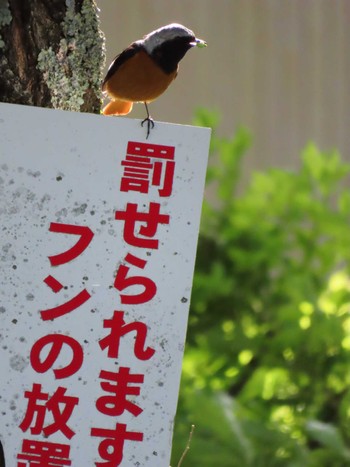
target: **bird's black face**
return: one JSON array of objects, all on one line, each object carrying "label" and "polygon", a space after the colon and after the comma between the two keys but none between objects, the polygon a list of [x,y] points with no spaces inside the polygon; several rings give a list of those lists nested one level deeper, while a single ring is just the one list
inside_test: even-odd
[{"label": "bird's black face", "polygon": [[151,56],[156,62],[166,73],[170,73],[174,72],[177,68],[179,61],[183,58],[187,51],[195,45],[196,38],[193,36],[184,36],[171,39],[164,42],[155,48],[152,52]]}]

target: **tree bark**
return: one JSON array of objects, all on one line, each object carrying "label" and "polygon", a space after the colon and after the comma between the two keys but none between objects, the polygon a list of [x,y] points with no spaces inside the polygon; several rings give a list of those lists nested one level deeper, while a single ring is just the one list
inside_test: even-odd
[{"label": "tree bark", "polygon": [[19,104],[58,108],[68,110],[99,113],[101,104],[101,94],[100,90],[101,74],[104,63],[104,37],[100,30],[96,6],[93,0],[0,0],[0,101]]},{"label": "tree bark", "polygon": [[[101,74],[104,64],[104,36],[100,30],[96,4],[91,0],[0,0],[0,102],[47,107],[86,112],[99,113],[101,105]],[[5,467],[3,448],[0,440],[0,467]]]}]

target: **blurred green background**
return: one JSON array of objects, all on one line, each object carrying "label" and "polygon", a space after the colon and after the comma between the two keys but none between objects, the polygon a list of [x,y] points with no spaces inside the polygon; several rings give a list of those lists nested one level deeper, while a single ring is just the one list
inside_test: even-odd
[{"label": "blurred green background", "polygon": [[299,169],[290,171],[271,168],[265,171],[253,172],[245,188],[239,187],[240,170],[245,153],[252,143],[250,133],[241,127],[232,138],[217,137],[218,114],[200,109],[194,124],[214,127],[210,153],[216,162],[209,170],[207,183],[212,186],[216,196],[214,203],[204,203],[178,412],[175,425],[172,466],[176,466],[186,445],[192,424],[196,426],[190,449],[181,466],[219,467],[342,467],[350,465],[350,280],[350,250],[349,246],[350,194],[348,188],[350,166],[343,162],[336,151],[323,153],[313,144],[307,145],[300,156]]}]

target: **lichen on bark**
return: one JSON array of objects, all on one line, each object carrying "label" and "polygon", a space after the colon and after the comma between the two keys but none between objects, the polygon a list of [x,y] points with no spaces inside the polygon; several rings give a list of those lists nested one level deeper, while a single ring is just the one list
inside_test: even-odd
[{"label": "lichen on bark", "polygon": [[104,37],[99,28],[98,10],[94,0],[33,0],[29,2],[21,0],[0,0],[0,101],[79,111],[99,113],[101,105],[101,75],[105,60]]},{"label": "lichen on bark", "polygon": [[78,111],[83,110],[87,92],[93,91],[98,94],[100,92],[101,72],[105,60],[104,49],[104,38],[99,28],[98,20],[96,12],[96,5],[89,0],[84,0],[79,14],[75,11],[75,1],[67,1],[67,11],[62,26],[63,36],[56,51],[50,47],[40,52],[38,58],[38,68],[43,73],[44,79],[51,93],[53,107],[67,110]]},{"label": "lichen on bark", "polygon": [[[11,23],[12,18],[8,2],[7,0],[0,0],[0,32],[2,27],[7,25]],[[0,33],[0,49],[1,49],[5,46],[5,42],[4,42],[2,37]]]}]

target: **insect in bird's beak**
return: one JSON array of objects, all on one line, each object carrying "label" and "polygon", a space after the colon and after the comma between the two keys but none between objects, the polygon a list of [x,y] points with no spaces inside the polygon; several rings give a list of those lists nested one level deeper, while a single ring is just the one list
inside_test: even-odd
[{"label": "insect in bird's beak", "polygon": [[207,47],[207,42],[203,40],[196,38],[192,43],[191,41],[190,45],[195,46],[201,48]]}]

